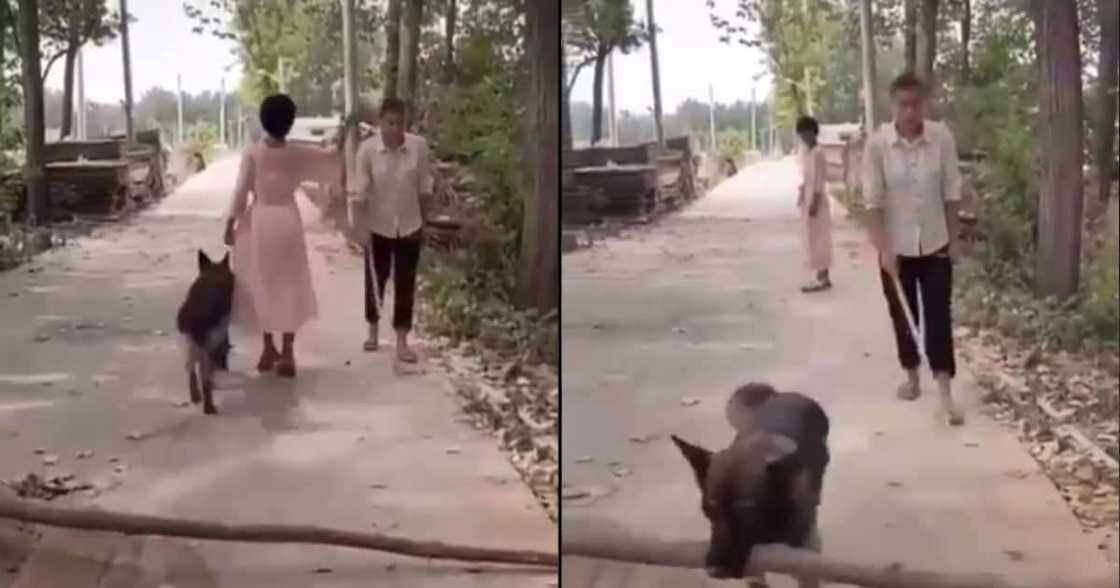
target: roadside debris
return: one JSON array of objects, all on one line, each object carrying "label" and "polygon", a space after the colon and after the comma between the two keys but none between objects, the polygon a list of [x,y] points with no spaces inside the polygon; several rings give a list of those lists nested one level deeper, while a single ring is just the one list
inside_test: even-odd
[{"label": "roadside debris", "polygon": [[1088,360],[1063,353],[1051,353],[1039,348],[1027,349],[989,332],[975,333],[965,327],[957,331],[961,357],[969,362],[983,393],[983,401],[996,421],[1014,430],[1085,528],[1120,530],[1120,443],[1120,381],[1114,373],[1091,364]]},{"label": "roadside debris", "polygon": [[94,486],[88,483],[76,483],[74,474],[66,474],[47,478],[43,478],[34,473],[28,473],[23,479],[1,482],[6,486],[14,490],[20,498],[39,499],[48,501],[75,492],[93,490]]}]

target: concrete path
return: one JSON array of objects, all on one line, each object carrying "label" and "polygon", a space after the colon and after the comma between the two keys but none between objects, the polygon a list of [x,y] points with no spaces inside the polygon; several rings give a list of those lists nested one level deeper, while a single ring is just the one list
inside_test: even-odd
[{"label": "concrete path", "polygon": [[[724,446],[731,438],[722,406],[735,385],[760,380],[817,397],[831,415],[833,461],[826,479],[821,516],[824,551],[838,558],[872,564],[900,563],[922,569],[1075,578],[1108,578],[1110,571],[1095,542],[1083,533],[1055,490],[1014,438],[977,412],[975,388],[966,372],[958,381],[971,417],[966,427],[951,431],[935,420],[932,393],[913,403],[897,401],[893,391],[900,375],[874,257],[863,237],[836,210],[834,290],[809,297],[797,291],[804,276],[794,208],[797,172],[792,159],[750,166],[688,209],[656,225],[563,258],[562,343],[563,356],[562,467],[564,484],[610,492],[590,505],[563,504],[565,522],[582,517],[603,518],[637,532],[668,539],[707,538],[692,472],[667,437],[672,432],[710,447]],[[571,559],[563,563],[564,588],[708,585],[701,575]],[[681,405],[686,396],[701,399],[694,407]],[[649,435],[653,440],[635,443],[630,437]],[[926,372],[922,386],[931,393],[932,383]],[[615,475],[616,461],[631,474]]]},{"label": "concrete path", "polygon": [[[96,499],[76,498],[103,508],[240,523],[259,522],[310,524],[483,546],[556,550],[556,531],[492,439],[465,424],[440,374],[396,374],[388,353],[366,354],[359,349],[364,336],[361,263],[318,224],[315,210],[304,208],[322,319],[299,335],[296,343],[300,374],[294,382],[255,374],[257,338],[235,336],[232,373],[220,381],[216,399],[221,415],[206,418],[196,407],[176,407],[188,396],[174,324],[175,313],[196,270],[196,248],[221,256],[221,222],[237,168],[237,159],[223,159],[189,181],[159,207],[117,227],[106,228],[68,248],[46,254],[30,266],[0,275],[4,352],[0,357],[0,478],[65,471],[107,488]],[[348,549],[150,539],[53,532],[24,568],[23,586],[66,586],[74,588],[333,587],[526,587],[555,585],[555,575],[457,563],[436,563]],[[35,449],[60,457],[57,466],[45,467]],[[60,581],[67,569],[88,583]],[[89,570],[101,570],[102,584],[91,579]],[[94,456],[78,461],[77,452],[89,450]],[[140,441],[125,438],[134,431],[144,435]]]}]

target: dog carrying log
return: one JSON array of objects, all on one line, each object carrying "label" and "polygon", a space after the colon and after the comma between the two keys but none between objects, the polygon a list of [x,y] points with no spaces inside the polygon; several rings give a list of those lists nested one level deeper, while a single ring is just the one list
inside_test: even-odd
[{"label": "dog carrying log", "polygon": [[211,540],[244,542],[321,544],[387,552],[412,557],[548,567],[558,567],[558,555],[550,553],[527,550],[512,550],[456,545],[432,541],[417,541],[384,535],[313,526],[270,524],[238,525],[77,508],[51,507],[22,500],[0,497],[0,517],[57,527],[114,532],[129,535],[153,535]]},{"label": "dog carrying log", "polygon": [[[878,566],[844,562],[822,556],[814,552],[780,545],[759,545],[754,548],[748,567],[748,577],[768,573],[787,574],[793,576],[814,575],[824,582],[833,582],[871,588],[1110,588],[1117,586],[1113,580],[1075,581],[1051,578],[1033,579],[1012,579],[993,573],[969,574],[908,569],[897,563]],[[696,569],[702,573],[707,545],[705,541],[665,541],[631,535],[608,522],[591,519],[567,519],[561,537],[561,554],[566,557],[577,556],[667,567]]]}]

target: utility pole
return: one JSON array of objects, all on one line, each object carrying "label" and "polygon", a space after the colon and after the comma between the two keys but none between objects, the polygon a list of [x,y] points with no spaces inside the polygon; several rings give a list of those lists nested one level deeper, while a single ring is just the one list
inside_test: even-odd
[{"label": "utility pole", "polygon": [[619,147],[618,135],[617,116],[615,84],[615,78],[613,62],[614,51],[608,55],[607,61],[608,75],[608,91],[610,104],[609,119],[609,128],[612,146]]},{"label": "utility pole", "polygon": [[80,140],[87,140],[87,119],[84,77],[84,49],[79,49],[76,56],[77,92],[77,105],[76,120],[77,128],[76,137]]},{"label": "utility pole", "polygon": [[709,99],[710,103],[709,114],[709,151],[714,154],[716,150],[715,111],[714,89],[710,83],[709,85]]},{"label": "utility pole", "polygon": [[[357,69],[357,44],[355,28],[355,0],[343,0],[342,21],[343,19],[344,79],[344,107],[346,115],[354,114],[358,110]],[[347,198],[355,185],[354,179],[356,168],[357,126],[352,124],[346,131],[344,160]]]},{"label": "utility pole", "polygon": [[757,117],[758,104],[756,100],[757,78],[756,78],[751,89],[751,145],[752,151],[757,151],[760,143],[758,140]]},{"label": "utility pole", "polygon": [[184,140],[183,103],[182,79],[181,74],[177,74],[177,104],[178,126],[178,142],[182,143]]},{"label": "utility pole", "polygon": [[877,126],[875,97],[876,81],[876,71],[873,38],[873,26],[871,0],[860,0],[860,9],[861,42],[862,56],[862,73],[864,108],[865,132],[869,134],[873,132]]},{"label": "utility pole", "polygon": [[226,104],[225,79],[223,76],[220,81],[219,106],[219,144],[223,145],[227,145],[226,122]]},{"label": "utility pole", "polygon": [[124,101],[127,145],[131,146],[135,141],[133,118],[132,113],[133,103],[131,65],[128,26],[129,14],[127,8],[127,0],[120,0],[121,34],[122,55],[123,61],[125,97]]},{"label": "utility pole", "polygon": [[649,45],[651,60],[653,92],[653,98],[654,104],[653,108],[657,142],[659,149],[664,149],[665,145],[664,129],[662,123],[662,111],[659,67],[656,36],[656,27],[654,15],[654,0],[646,0],[649,40]]},{"label": "utility pole", "polygon": [[278,57],[278,81],[279,91],[282,93],[286,93],[287,90],[285,64],[285,59],[282,57]]}]

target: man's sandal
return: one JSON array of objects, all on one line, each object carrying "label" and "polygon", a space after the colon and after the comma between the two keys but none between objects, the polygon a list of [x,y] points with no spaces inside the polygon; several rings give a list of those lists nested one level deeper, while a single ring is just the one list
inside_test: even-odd
[{"label": "man's sandal", "polygon": [[418,362],[418,355],[412,350],[406,347],[398,348],[397,355],[398,358],[401,362],[413,364]]},{"label": "man's sandal", "polygon": [[818,292],[830,289],[832,285],[830,281],[826,280],[819,280],[811,284],[800,287],[802,293],[811,293]]},{"label": "man's sandal", "polygon": [[363,344],[363,350],[367,352],[375,352],[379,350],[379,339],[367,339]]},{"label": "man's sandal", "polygon": [[920,385],[916,384],[912,384],[909,382],[905,382],[897,388],[897,395],[899,399],[910,401],[918,399],[921,393]]}]

